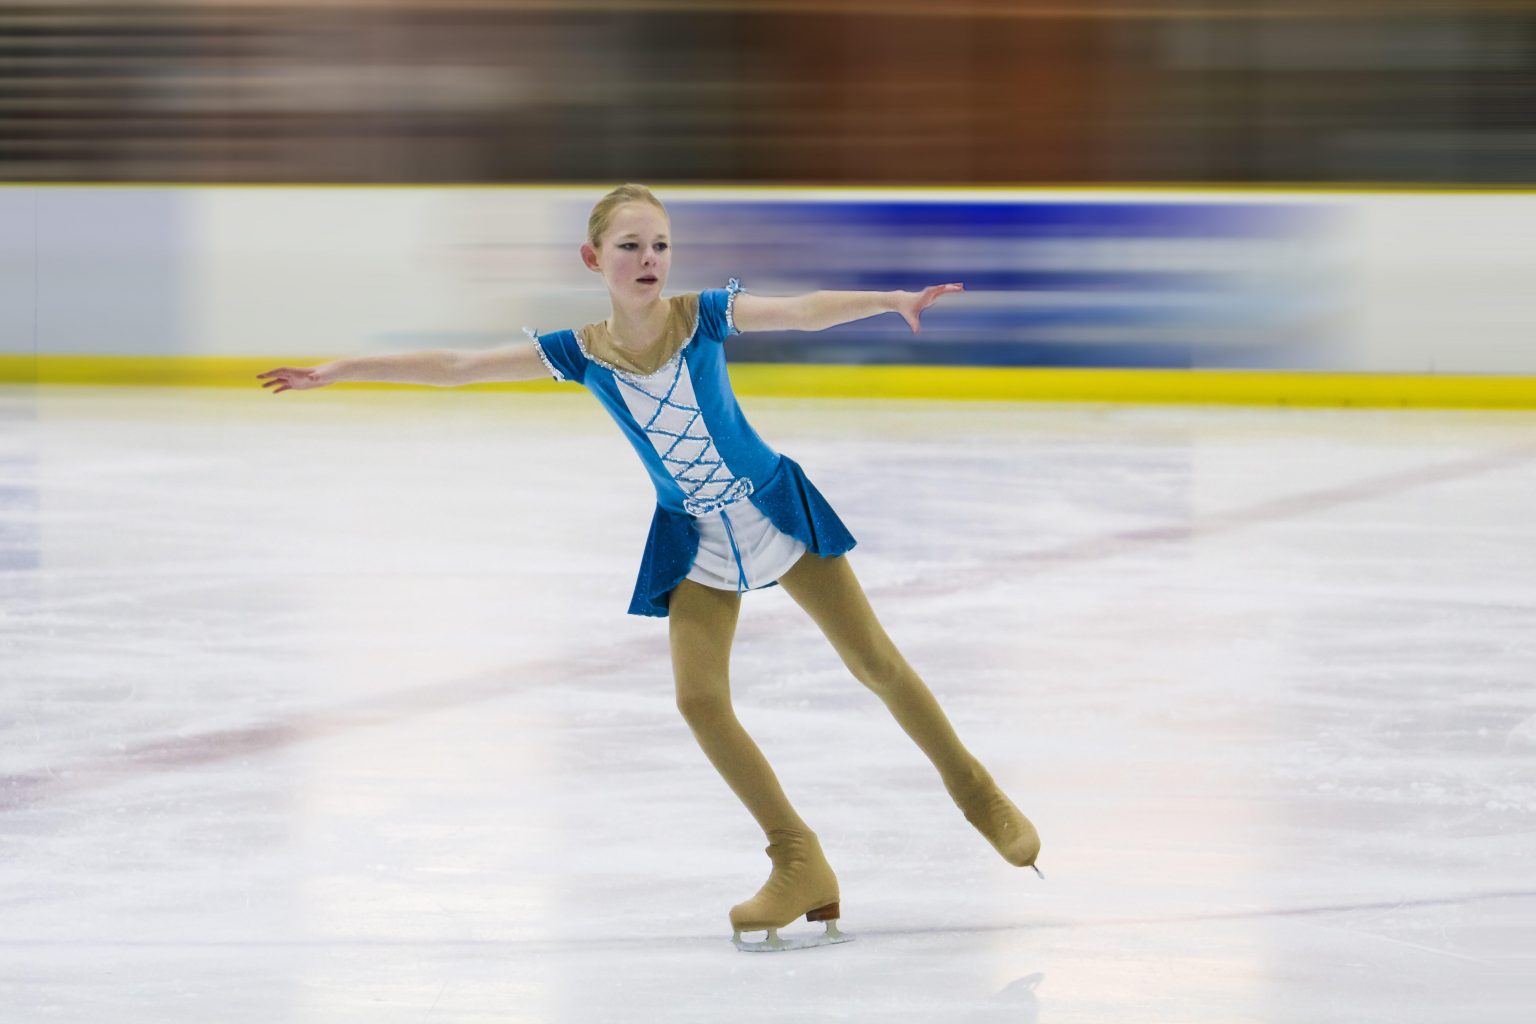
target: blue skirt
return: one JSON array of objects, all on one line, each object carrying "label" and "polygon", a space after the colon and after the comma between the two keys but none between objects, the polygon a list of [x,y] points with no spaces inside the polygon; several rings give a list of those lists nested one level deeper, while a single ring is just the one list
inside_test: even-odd
[{"label": "blue skirt", "polygon": [[[857,543],[823,496],[811,483],[797,463],[781,454],[777,466],[763,485],[747,497],[778,529],[806,544],[807,550],[825,558],[840,555],[852,549]],[[666,618],[671,591],[688,575],[696,555],[699,541],[698,528],[692,515],[671,511],[657,505],[628,614]]]}]

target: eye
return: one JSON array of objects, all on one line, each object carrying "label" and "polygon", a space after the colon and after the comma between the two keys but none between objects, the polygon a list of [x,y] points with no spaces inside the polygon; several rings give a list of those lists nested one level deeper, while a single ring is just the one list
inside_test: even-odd
[{"label": "eye", "polygon": [[628,249],[636,247],[636,243],[630,242],[628,243],[620,243],[619,247],[622,249]]},{"label": "eye", "polygon": [[668,243],[658,243],[656,247],[660,250],[664,250],[668,248]]}]

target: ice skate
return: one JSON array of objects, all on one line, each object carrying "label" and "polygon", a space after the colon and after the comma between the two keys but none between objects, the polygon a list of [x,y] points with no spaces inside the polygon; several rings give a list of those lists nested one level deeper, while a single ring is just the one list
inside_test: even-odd
[{"label": "ice skate", "polygon": [[[730,910],[734,944],[742,951],[784,951],[849,941],[853,938],[837,930],[837,920],[840,913],[838,884],[813,832],[783,829],[768,832],[770,844],[765,850],[774,864],[770,877],[754,897]],[[780,937],[777,931],[803,914],[810,922],[826,921],[825,933],[813,936]],[[742,941],[742,932],[767,931],[767,940],[756,942]]]},{"label": "ice skate", "polygon": [[1013,865],[1032,867],[1043,879],[1043,874],[1035,864],[1040,848],[1040,839],[1034,826],[1001,790],[989,775],[984,774],[949,789],[950,794],[967,819],[993,846],[1002,857]]}]

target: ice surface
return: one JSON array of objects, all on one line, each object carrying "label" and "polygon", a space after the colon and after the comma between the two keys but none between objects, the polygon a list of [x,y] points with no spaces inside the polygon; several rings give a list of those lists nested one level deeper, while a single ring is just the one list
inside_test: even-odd
[{"label": "ice surface", "polygon": [[745,400],[758,432],[801,463],[861,541],[851,558],[883,622],[978,755],[1041,830],[1045,881],[1003,862],[949,802],[933,769],[780,589],[747,594],[732,667],[736,706],[839,872],[845,946],[749,957],[732,949],[727,912],[767,878],[765,839],[698,749],[674,706],[665,621],[624,615],[653,505],[646,475],[612,423],[587,396],[330,389],[277,396],[252,390],[0,389],[0,1020],[236,1022],[955,1021],[969,1022],[1526,1021],[1536,991],[1536,414]]}]

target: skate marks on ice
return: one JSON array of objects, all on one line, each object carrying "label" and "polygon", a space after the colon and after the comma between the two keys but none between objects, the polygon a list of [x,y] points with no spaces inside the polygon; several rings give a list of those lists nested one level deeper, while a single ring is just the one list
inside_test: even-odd
[{"label": "skate marks on ice", "polygon": [[[983,571],[951,571],[939,580],[920,585],[904,580],[898,592],[933,597],[994,585],[1001,575],[1011,580],[1134,553],[1150,547],[1207,538],[1255,526],[1263,526],[1361,502],[1393,496],[1422,487],[1471,478],[1536,461],[1536,445],[1523,444],[1496,448],[1473,456],[1411,468],[1329,487],[1275,497],[1249,506],[1197,515],[1184,522],[1115,531],[1015,553],[994,553]],[[884,590],[876,584],[866,586],[873,594]]]},{"label": "skate marks on ice", "polygon": [[[0,950],[53,948],[82,949],[181,949],[216,948],[253,951],[276,949],[326,950],[331,949],[387,950],[446,949],[508,957],[530,957],[543,955],[634,952],[632,937],[592,935],[527,938],[398,937],[382,936],[364,937],[268,938],[183,938],[107,937],[92,939],[0,938]],[[1188,923],[1244,921],[1464,906],[1482,902],[1536,899],[1536,890],[1495,891],[1429,899],[1320,904],[1309,906],[1115,918],[1044,918],[1036,920],[963,925],[935,924],[895,928],[861,927],[858,939],[886,939],[982,936],[1061,930],[1157,926]],[[653,932],[651,938],[664,939],[668,950],[719,950],[720,934]],[[1487,961],[1483,958],[1447,953],[1460,960]],[[791,947],[802,948],[833,943],[818,941]],[[852,941],[856,936],[841,932],[839,942]],[[823,939],[822,935],[802,937]]]},{"label": "skate marks on ice", "polygon": [[583,681],[607,678],[633,656],[622,650],[609,660],[588,658],[575,666],[567,659],[513,662],[502,668],[457,678],[397,688],[328,707],[318,708],[251,725],[149,740],[61,765],[47,765],[28,772],[0,774],[0,814],[21,810],[50,800],[94,791],[152,774],[215,766],[235,759],[272,753],[298,744],[413,720],[426,713],[461,708],[513,697],[554,680]]},{"label": "skate marks on ice", "polygon": [[[1027,922],[1001,922],[986,924],[952,925],[941,924],[903,928],[863,928],[860,933],[865,938],[916,938],[945,936],[956,937],[1049,931],[1157,927],[1191,924],[1274,920],[1292,918],[1324,918],[1349,915],[1466,907],[1476,904],[1536,899],[1536,890],[1509,890],[1467,893],[1460,895],[1429,898],[1347,903],[1330,903],[1291,907],[1275,907],[1187,914],[1156,914],[1133,917],[1040,918]],[[1420,950],[1470,962],[1491,964],[1500,959],[1521,959],[1517,957],[1477,957],[1427,946],[1414,945]],[[1373,936],[1378,939],[1413,945],[1381,936]]]},{"label": "skate marks on ice", "polygon": [[[404,688],[350,704],[239,728],[172,737],[68,765],[62,772],[53,764],[28,772],[0,775],[0,813],[17,810],[52,799],[117,784],[133,776],[205,766],[409,716],[413,712],[448,709],[503,698],[525,687],[528,679],[571,678],[570,664],[544,661],[509,665],[498,672]],[[1019,554],[1008,560],[1011,578],[1119,556],[1141,548],[1216,534],[1501,469],[1536,458],[1536,445],[1501,447],[1474,457],[1420,467],[1326,489],[1295,494],[1174,525],[1111,532]],[[996,562],[981,581],[962,571],[951,572],[942,580],[916,586],[905,580],[900,589],[903,596],[939,596],[991,584],[995,579]],[[630,664],[639,645],[617,642],[592,657],[574,674],[595,679],[604,676],[613,664]],[[766,610],[768,625],[797,614],[789,609]],[[884,590],[877,584],[869,584],[872,594]]]}]

